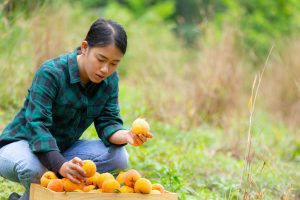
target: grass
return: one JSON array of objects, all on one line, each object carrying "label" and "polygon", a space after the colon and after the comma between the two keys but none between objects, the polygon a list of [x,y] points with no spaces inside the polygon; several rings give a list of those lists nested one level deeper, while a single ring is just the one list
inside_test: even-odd
[{"label": "grass", "polygon": [[[159,182],[165,185],[170,190],[178,193],[181,199],[242,199],[242,193],[244,186],[240,184],[244,166],[243,154],[241,151],[237,156],[231,145],[227,146],[232,142],[232,137],[242,134],[240,144],[247,143],[247,125],[245,125],[243,133],[235,132],[232,136],[227,132],[222,129],[204,125],[187,131],[179,128],[171,124],[162,123],[153,119],[149,119],[155,137],[142,147],[136,147],[126,146],[130,154],[130,167],[137,169],[144,175],[154,182]],[[282,140],[287,134],[293,140],[297,141],[297,133],[293,133],[281,124],[277,124],[268,117],[265,113],[258,110],[257,114],[254,114],[253,123],[251,165],[249,172],[250,185],[247,185],[250,192],[248,195],[250,199],[295,199],[299,198],[299,188],[298,184],[300,179],[297,167],[298,163],[297,160],[293,160],[278,156],[288,154],[290,150],[285,147],[291,145]],[[126,103],[126,108],[121,111],[125,122],[125,126],[130,127],[130,122],[137,116],[147,116],[147,113],[142,110],[131,113],[129,107],[135,107],[134,99],[140,99],[142,94],[139,95],[129,87],[121,83],[121,106]],[[96,133],[92,127],[84,134],[89,137],[96,138]],[[242,148],[244,153],[246,149]]]},{"label": "grass", "polygon": [[[221,129],[204,125],[187,131],[179,128],[171,124],[162,123],[153,119],[149,119],[152,131],[156,136],[142,147],[137,147],[127,146],[130,156],[130,164],[129,168],[134,168],[138,170],[152,181],[162,183],[167,189],[178,193],[181,199],[241,199],[242,191],[243,187],[240,183],[240,179],[243,169],[243,159],[237,157],[233,154],[233,150],[226,148],[231,141],[228,137],[228,133]],[[253,149],[254,153],[250,171],[251,176],[250,199],[278,199],[289,196],[291,197],[286,199],[298,199],[300,194],[299,185],[300,175],[298,171],[298,161],[284,156],[292,151],[291,145],[296,147],[295,141],[299,141],[296,133],[292,133],[282,125],[278,125],[271,121],[262,113],[255,117],[253,122],[254,128],[252,139]],[[122,115],[124,119],[126,127],[130,127],[130,124],[135,117],[140,116],[148,116],[142,109],[132,113],[131,114],[130,109],[135,107],[134,99],[141,97],[125,85],[121,83],[121,96]],[[10,192],[15,191],[23,191],[22,187],[18,184],[6,180],[0,179],[0,198],[7,197]],[[91,126],[84,134],[82,138],[87,139],[97,138],[95,130]],[[7,123],[11,117],[1,118],[1,123]],[[1,116],[13,116],[13,114],[3,111]],[[290,137],[289,142],[284,139],[287,134]],[[243,139],[246,140],[246,133]],[[126,108],[122,105],[126,103]],[[291,149],[286,148],[288,145]]]},{"label": "grass", "polygon": [[[273,90],[264,89],[264,84],[273,83],[272,88],[278,88],[274,93],[276,98],[289,88],[288,80],[292,78],[291,74],[297,74],[297,65],[293,62],[293,73],[289,73],[282,85],[272,79],[272,70],[266,70],[266,78],[262,84],[262,93],[258,95],[258,102],[252,117],[251,151],[247,159],[252,161],[248,171],[246,183],[242,181],[248,136],[247,100],[251,93],[251,81],[253,77],[246,58],[241,57],[234,40],[235,32],[231,29],[224,30],[224,34],[218,41],[214,40],[214,34],[210,32],[206,37],[207,43],[203,40],[199,49],[189,50],[169,31],[169,25],[150,19],[148,27],[143,19],[139,21],[114,4],[106,9],[105,16],[111,16],[125,24],[129,37],[129,49],[120,68],[120,105],[125,127],[129,128],[134,119],[141,116],[147,119],[155,136],[142,147],[126,146],[130,156],[130,168],[135,168],[152,181],[161,183],[169,190],[178,193],[180,200],[189,199],[243,199],[243,191],[247,190],[247,199],[300,199],[300,176],[299,172],[300,152],[299,130],[273,117],[273,109],[265,109],[265,105],[271,102],[272,94],[265,92]],[[82,39],[90,22],[99,15],[99,11],[91,11],[83,18],[81,14],[86,12],[79,6],[64,5],[63,12],[57,12],[50,20],[45,16],[53,10],[45,8],[26,20],[21,19],[1,33],[0,47],[4,49],[7,43],[14,44],[6,51],[0,52],[0,78],[3,82],[0,86],[0,131],[10,122],[22,104],[36,67],[43,60],[73,49],[73,45]],[[5,199],[12,191],[23,192],[23,188],[18,184],[0,178],[0,199]],[[83,135],[82,139],[95,139],[97,135],[92,125]],[[288,62],[275,56],[272,59],[271,66],[277,66]],[[297,91],[290,91],[292,98],[290,105],[297,103],[295,96]],[[284,71],[278,70],[273,77],[277,77]],[[297,55],[286,53],[296,60]],[[282,104],[276,103],[276,111]],[[43,48],[40,44],[45,44],[48,48]],[[61,30],[60,26],[68,27]],[[60,23],[50,23],[57,20]],[[54,26],[47,32],[49,26]],[[35,38],[37,43],[32,45]]]}]

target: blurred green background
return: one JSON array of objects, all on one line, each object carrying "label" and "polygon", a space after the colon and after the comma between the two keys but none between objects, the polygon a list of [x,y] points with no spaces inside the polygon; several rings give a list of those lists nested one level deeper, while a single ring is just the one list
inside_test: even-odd
[{"label": "blurred green background", "polygon": [[[22,105],[34,74],[42,62],[63,53],[72,51],[84,39],[90,25],[99,17],[113,19],[124,26],[128,35],[128,50],[118,70],[120,75],[120,105],[125,127],[129,128],[134,119],[141,117],[146,118],[155,137],[142,147],[127,146],[130,156],[130,168],[135,168],[154,183],[161,183],[170,191],[177,193],[180,200],[191,199],[278,199],[282,200],[300,199],[300,114],[300,2],[296,0],[235,0],[165,0],[109,0],[0,0],[0,98],[0,132],[11,121]],[[24,190],[20,185],[0,178],[0,199],[6,199],[11,192],[16,191],[20,193]],[[260,75],[260,85],[256,102],[252,91],[255,75]],[[97,138],[92,125],[81,137],[86,139]],[[254,114],[249,113],[254,107]]]}]

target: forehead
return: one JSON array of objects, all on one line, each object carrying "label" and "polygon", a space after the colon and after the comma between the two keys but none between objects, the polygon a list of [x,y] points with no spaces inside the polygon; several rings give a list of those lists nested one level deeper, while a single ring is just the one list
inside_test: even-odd
[{"label": "forehead", "polygon": [[109,45],[102,47],[97,46],[92,48],[91,51],[97,56],[103,56],[109,59],[110,60],[121,60],[121,59],[123,56],[123,54],[120,49],[115,46],[115,44],[109,44]]}]

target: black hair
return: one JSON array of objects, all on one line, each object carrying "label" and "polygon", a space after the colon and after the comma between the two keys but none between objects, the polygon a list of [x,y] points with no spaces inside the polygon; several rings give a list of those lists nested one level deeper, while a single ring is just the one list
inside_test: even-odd
[{"label": "black hair", "polygon": [[97,20],[91,25],[90,29],[87,34],[85,39],[87,42],[89,47],[93,47],[98,46],[103,47],[113,43],[117,46],[116,47],[120,49],[123,54],[125,54],[127,46],[127,35],[123,27],[119,24],[111,20],[101,19],[101,18]]}]

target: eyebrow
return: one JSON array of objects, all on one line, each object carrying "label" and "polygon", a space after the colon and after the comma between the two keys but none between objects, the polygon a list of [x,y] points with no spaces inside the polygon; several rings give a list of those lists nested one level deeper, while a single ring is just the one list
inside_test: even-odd
[{"label": "eyebrow", "polygon": [[[99,53],[98,56],[100,56],[108,60],[109,60],[107,57]],[[118,62],[121,60],[114,60],[112,61]]]}]

